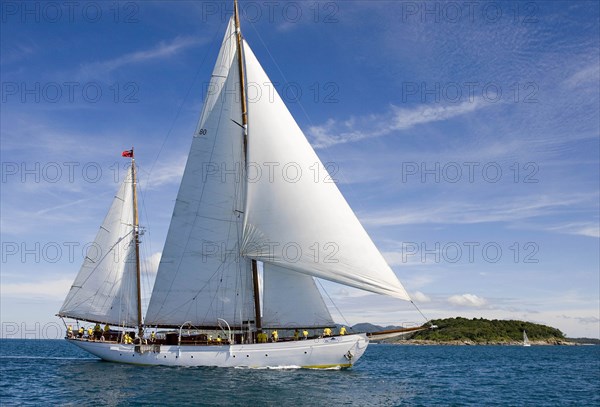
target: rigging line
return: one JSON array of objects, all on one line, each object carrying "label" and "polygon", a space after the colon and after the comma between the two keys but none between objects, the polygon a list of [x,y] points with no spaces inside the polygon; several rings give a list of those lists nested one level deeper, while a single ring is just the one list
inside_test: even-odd
[{"label": "rigging line", "polygon": [[429,322],[429,319],[424,315],[416,304],[411,300],[412,301],[410,301],[413,306],[414,306],[424,319],[425,319],[426,323]]},{"label": "rigging line", "polygon": [[[264,41],[262,37],[254,25],[250,21],[250,25],[253,29],[269,56],[273,62],[279,73],[287,84],[291,83],[290,82],[285,75]],[[311,126],[313,126],[313,122],[299,99],[298,95],[294,95],[298,101],[298,104],[302,110],[305,115]]]},{"label": "rigging line", "polygon": [[[337,172],[333,175],[329,174],[326,163],[323,166],[330,177],[334,182],[337,187],[340,183],[333,177],[338,176],[343,182],[344,180],[345,187],[352,191],[353,193],[356,192],[349,179],[344,176],[342,172],[337,171],[339,167],[336,160],[330,160],[327,162],[335,165],[334,169]],[[249,21],[249,24],[253,29],[278,71],[281,76],[288,85],[290,82],[285,75],[264,41],[260,33],[256,28],[253,23]],[[305,116],[310,126],[314,128],[314,124],[297,94],[295,95],[297,102]],[[327,154],[325,149],[320,149],[322,154],[317,154],[320,160],[321,155],[326,156],[331,156],[331,154]],[[363,207],[360,201],[356,202],[362,207]]]},{"label": "rigging line", "polygon": [[128,235],[133,233],[133,231],[129,231],[128,233],[118,239],[118,241],[111,246],[107,251],[105,255],[101,257],[94,267],[89,273],[81,284],[80,290],[83,286],[89,279],[96,270],[103,262],[105,259],[121,241],[123,241]]},{"label": "rigging line", "polygon": [[211,52],[215,46],[215,41],[218,37],[218,34],[223,31],[215,30],[215,33],[211,41],[211,46],[207,50],[201,62],[192,82],[192,85],[188,89],[186,94],[179,106],[175,117],[172,122],[170,127],[163,141],[148,173],[148,182],[149,182],[151,174],[161,154],[170,135],[181,112],[183,107],[187,100],[195,84],[206,61],[208,56]]},{"label": "rigging line", "polygon": [[330,295],[329,295],[327,291],[324,287],[319,279],[316,279],[316,280],[319,284],[321,288],[325,293],[333,305],[344,321],[349,328],[349,329],[353,330],[352,329],[349,323],[343,314],[332,299]]},{"label": "rigging line", "polygon": [[[143,253],[144,260],[142,263],[144,277],[147,291],[145,292],[146,298],[144,299],[146,311],[147,309],[148,303],[153,287],[150,282],[150,273],[149,268],[151,264],[149,262],[153,253],[151,241],[152,235],[151,237],[148,213],[145,203],[145,189],[138,182],[138,190],[141,196],[142,210],[142,217],[145,218],[147,227],[144,228],[144,244],[140,243],[140,247]],[[138,224],[138,232],[140,228]]]}]

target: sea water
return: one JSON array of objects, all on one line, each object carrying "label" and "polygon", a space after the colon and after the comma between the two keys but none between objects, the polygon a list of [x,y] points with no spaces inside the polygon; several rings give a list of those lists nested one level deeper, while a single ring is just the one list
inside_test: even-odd
[{"label": "sea water", "polygon": [[577,405],[600,406],[600,346],[420,346],[372,344],[356,365],[348,370],[260,369],[149,367],[104,362],[62,340],[0,340],[0,405],[177,405],[326,406],[331,405],[388,406],[471,405],[482,406],[503,405],[554,406]]}]

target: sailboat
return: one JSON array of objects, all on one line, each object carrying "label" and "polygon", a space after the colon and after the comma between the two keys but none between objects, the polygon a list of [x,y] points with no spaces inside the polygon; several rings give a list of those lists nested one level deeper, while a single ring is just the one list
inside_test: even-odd
[{"label": "sailboat", "polygon": [[523,346],[528,347],[532,345],[530,343],[528,337],[525,330],[523,330]]},{"label": "sailboat", "polygon": [[[334,322],[314,278],[322,279],[411,302],[410,296],[379,252],[314,151],[241,34],[237,0],[234,4],[234,14],[228,22],[180,185],[159,267],[145,316],[141,309],[139,245],[135,160],[131,149],[132,166],[113,202],[95,241],[103,254],[100,258],[86,258],[58,315],[65,318],[111,325],[95,335],[68,334],[68,341],[107,361],[152,365],[250,367],[349,368],[360,359],[374,334],[356,333],[336,334]],[[392,337],[427,327],[423,326],[380,332],[380,338]],[[295,332],[294,337],[278,337],[278,332]]]}]

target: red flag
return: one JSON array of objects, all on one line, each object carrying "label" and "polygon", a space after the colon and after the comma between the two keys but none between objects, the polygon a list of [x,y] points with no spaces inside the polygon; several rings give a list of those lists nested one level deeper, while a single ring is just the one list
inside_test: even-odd
[{"label": "red flag", "polygon": [[127,150],[122,152],[122,157],[131,157],[132,159],[133,155],[133,149],[131,150]]}]

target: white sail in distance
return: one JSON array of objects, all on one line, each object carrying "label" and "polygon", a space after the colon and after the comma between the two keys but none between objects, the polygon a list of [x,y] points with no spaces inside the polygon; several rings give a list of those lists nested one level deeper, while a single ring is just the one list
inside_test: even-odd
[{"label": "white sail in distance", "polygon": [[244,49],[248,86],[248,186],[242,251],[243,255],[263,262],[375,293],[383,294],[410,301],[408,294],[384,259],[331,178],[287,108],[249,46],[244,41]]},{"label": "white sail in distance", "polygon": [[130,169],[117,194],[90,248],[78,274],[59,312],[59,316],[129,327],[138,326],[137,309],[137,287],[136,270],[132,174]]},{"label": "white sail in distance", "polygon": [[177,197],[166,241],[146,317],[146,325],[179,326],[189,321],[195,326],[217,326],[222,318],[233,326],[241,326],[243,322],[255,318],[250,265],[250,260],[241,257],[239,248],[242,232],[244,197],[244,184],[242,176],[243,150],[243,134],[240,102],[238,61],[236,55],[235,32],[233,23],[230,19],[209,86],[209,90],[192,144]]}]

